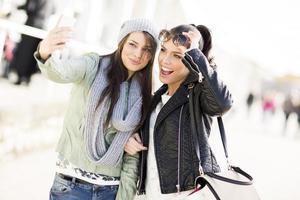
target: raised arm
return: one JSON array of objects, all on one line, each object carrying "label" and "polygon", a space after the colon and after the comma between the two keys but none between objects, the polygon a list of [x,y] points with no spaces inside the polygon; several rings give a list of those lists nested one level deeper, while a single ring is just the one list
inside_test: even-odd
[{"label": "raised arm", "polygon": [[217,71],[210,66],[206,58],[203,54],[199,49],[193,49],[187,52],[186,52],[185,56],[183,60],[184,64],[189,68],[191,72],[198,76],[202,82],[195,87],[196,96],[200,102],[201,108],[205,113],[211,116],[221,115],[230,109],[233,101],[230,93],[227,87],[219,78]]},{"label": "raised arm", "polygon": [[64,57],[60,57],[59,54],[55,54],[55,50],[56,51],[63,49],[70,38],[71,28],[67,27],[57,27],[51,30],[45,39],[41,41],[36,52],[35,51],[34,55],[43,74],[47,76],[51,80],[61,83],[66,83],[79,82],[85,78],[85,77],[96,73],[97,68],[99,60],[99,55],[92,53],[77,57],[66,58]]}]

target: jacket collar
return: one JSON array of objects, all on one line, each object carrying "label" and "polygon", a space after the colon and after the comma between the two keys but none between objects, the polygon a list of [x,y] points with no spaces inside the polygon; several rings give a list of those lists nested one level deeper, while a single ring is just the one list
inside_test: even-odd
[{"label": "jacket collar", "polygon": [[198,79],[199,79],[197,74],[190,72],[186,79],[185,80],[182,85],[188,86],[190,83],[198,83]]},{"label": "jacket collar", "polygon": [[[169,100],[162,108],[159,113],[156,120],[155,127],[159,126],[162,121],[175,110],[179,107],[187,102],[188,102],[188,91],[185,85],[181,85],[177,90],[175,93]],[[153,99],[153,103],[151,108],[151,112],[155,109],[157,105],[161,100],[161,95],[165,93],[166,92],[168,88],[167,85],[163,85],[154,95]]]}]

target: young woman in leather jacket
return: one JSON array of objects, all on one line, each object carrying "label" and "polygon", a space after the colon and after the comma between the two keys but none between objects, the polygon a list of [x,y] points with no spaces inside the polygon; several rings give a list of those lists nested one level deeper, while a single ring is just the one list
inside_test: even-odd
[{"label": "young woman in leather jacket", "polygon": [[195,83],[196,110],[196,119],[200,144],[201,166],[204,172],[218,172],[220,169],[212,152],[208,141],[212,120],[212,116],[217,116],[222,115],[229,110],[232,104],[231,95],[226,86],[219,78],[219,76],[209,54],[212,46],[210,31],[203,25],[198,26],[192,25],[181,25],[168,30],[162,30],[160,33],[161,47],[158,58],[159,68],[159,79],[164,85],[154,94],[148,115],[139,133],[130,138],[125,147],[125,151],[130,154],[134,154],[140,151],[140,165],[138,187],[138,194],[145,194],[148,199],[183,199],[195,188],[194,181],[199,174],[199,162],[193,142],[190,122],[188,88],[191,83]]}]

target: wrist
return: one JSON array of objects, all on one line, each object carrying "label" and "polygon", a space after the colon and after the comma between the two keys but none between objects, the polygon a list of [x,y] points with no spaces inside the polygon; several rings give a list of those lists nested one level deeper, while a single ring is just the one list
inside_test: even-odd
[{"label": "wrist", "polygon": [[198,49],[199,47],[199,46],[198,42],[192,42],[189,49],[191,50],[192,49]]},{"label": "wrist", "polygon": [[46,61],[50,56],[50,55],[45,53],[42,51],[41,50],[42,41],[38,44],[37,49],[37,54],[38,58],[42,60],[42,61]]},{"label": "wrist", "polygon": [[198,44],[193,42],[192,42],[189,47],[190,48],[186,49],[185,53],[190,51],[194,49],[199,49]]}]

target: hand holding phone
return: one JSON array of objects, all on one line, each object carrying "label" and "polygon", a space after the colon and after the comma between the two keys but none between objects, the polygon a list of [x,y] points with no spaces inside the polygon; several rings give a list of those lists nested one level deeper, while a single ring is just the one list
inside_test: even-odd
[{"label": "hand holding phone", "polygon": [[62,15],[59,19],[54,29],[51,30],[46,37],[40,44],[39,49],[39,51],[41,58],[45,60],[48,59],[50,55],[62,57],[68,56],[69,54],[68,44],[72,36],[72,31],[73,33],[72,27],[75,23],[75,19]]}]

